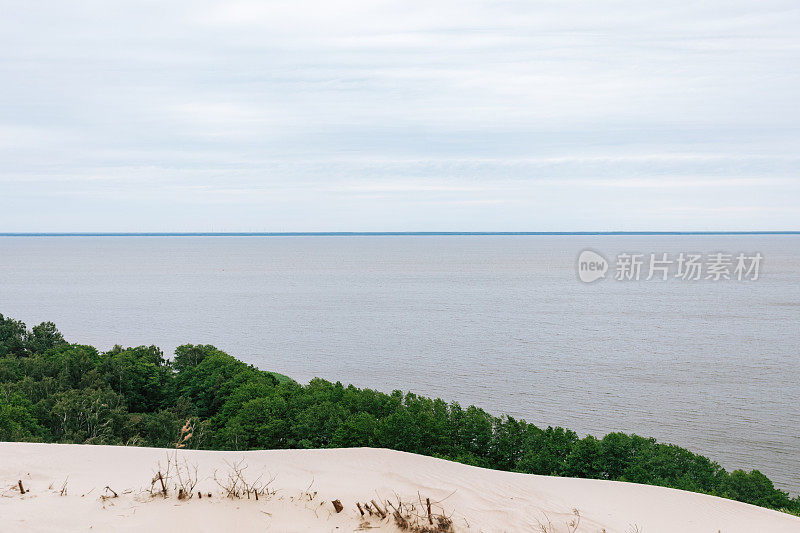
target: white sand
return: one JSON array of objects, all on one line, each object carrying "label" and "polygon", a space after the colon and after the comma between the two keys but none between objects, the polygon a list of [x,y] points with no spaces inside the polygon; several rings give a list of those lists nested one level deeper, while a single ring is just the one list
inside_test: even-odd
[{"label": "white sand", "polygon": [[[405,502],[418,502],[419,496],[442,502],[433,508],[451,514],[456,531],[540,531],[539,523],[552,522],[553,531],[567,531],[566,522],[574,518],[571,510],[578,509],[582,517],[579,532],[621,532],[668,533],[800,532],[800,518],[728,500],[676,490],[635,484],[518,474],[482,469],[417,455],[380,449],[290,450],[241,452],[179,451],[180,456],[197,467],[200,480],[197,488],[214,496],[180,502],[173,493],[168,499],[149,496],[150,482],[160,462],[165,465],[167,450],[147,448],[11,443],[0,443],[0,528],[1,532],[78,531],[355,531],[363,523],[355,502],[396,500],[398,496]],[[232,500],[225,498],[211,476],[225,477],[229,464],[245,459],[245,477],[269,479],[276,493],[269,498]],[[397,531],[393,524],[373,518],[369,524],[377,531]],[[119,498],[101,499],[107,485],[119,494]],[[338,515],[330,502],[338,498],[345,506]],[[19,479],[29,492],[21,496],[16,486]],[[67,496],[58,494],[67,475]]]}]

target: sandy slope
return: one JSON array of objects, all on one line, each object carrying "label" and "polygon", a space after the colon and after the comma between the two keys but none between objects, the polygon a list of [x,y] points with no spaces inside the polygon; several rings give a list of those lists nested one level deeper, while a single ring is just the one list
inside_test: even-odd
[{"label": "sandy slope", "polygon": [[[800,532],[800,518],[723,499],[645,485],[518,474],[481,469],[412,454],[379,449],[289,450],[238,452],[180,451],[181,456],[198,468],[201,491],[214,493],[212,498],[181,500],[149,496],[150,482],[160,460],[165,465],[167,451],[159,449],[95,446],[0,443],[0,528],[1,532],[77,531],[355,531],[362,522],[354,502],[402,498],[405,502],[418,501],[418,494],[441,502],[437,507],[452,515],[456,531],[534,531],[549,519],[555,531],[564,531],[574,508],[583,516],[578,532],[625,532],[638,530],[647,533]],[[270,486],[278,491],[270,498],[233,500],[224,498],[212,475],[223,478],[231,463],[244,460],[246,478],[275,478]],[[379,530],[397,530],[392,524],[373,518],[369,524]],[[107,485],[121,495],[117,498],[101,499]],[[330,502],[340,498],[345,510],[336,515]],[[16,482],[21,479],[29,494],[20,495]],[[67,496],[58,493],[67,475]]]}]

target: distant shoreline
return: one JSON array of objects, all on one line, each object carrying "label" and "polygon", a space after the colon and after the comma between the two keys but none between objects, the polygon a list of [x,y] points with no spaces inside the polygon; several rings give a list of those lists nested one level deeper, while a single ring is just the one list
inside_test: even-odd
[{"label": "distant shoreline", "polygon": [[531,232],[521,231],[453,232],[419,231],[397,232],[359,232],[354,232],[26,232],[0,232],[0,237],[322,237],[371,236],[646,236],[741,235],[800,235],[800,231],[579,231],[573,232],[551,231]]}]

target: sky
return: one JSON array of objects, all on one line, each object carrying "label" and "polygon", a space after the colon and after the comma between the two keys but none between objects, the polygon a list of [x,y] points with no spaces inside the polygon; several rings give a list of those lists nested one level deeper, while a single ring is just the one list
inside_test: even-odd
[{"label": "sky", "polygon": [[213,2],[209,1],[0,1],[0,232],[149,231],[418,231],[799,230],[800,221],[800,3],[792,1],[476,1],[466,0]]}]

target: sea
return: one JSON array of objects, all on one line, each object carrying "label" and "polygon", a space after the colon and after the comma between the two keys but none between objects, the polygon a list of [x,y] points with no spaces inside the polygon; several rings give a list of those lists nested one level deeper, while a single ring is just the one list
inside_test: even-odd
[{"label": "sea", "polygon": [[[727,469],[758,469],[789,493],[800,494],[800,235],[426,235],[0,236],[0,313],[33,324],[53,320],[70,342],[91,344],[105,351],[113,346],[158,345],[169,355],[181,343],[211,344],[249,363],[307,382],[314,377],[390,392],[397,389],[481,407],[491,413],[524,419],[541,427],[560,426],[599,437],[613,430],[653,437],[711,457]],[[604,275],[589,283],[580,280],[578,258],[586,251],[606,264]],[[680,256],[700,256],[701,277],[687,276]],[[740,253],[748,261],[749,272],[735,269]],[[664,269],[649,270],[656,258]]]}]

